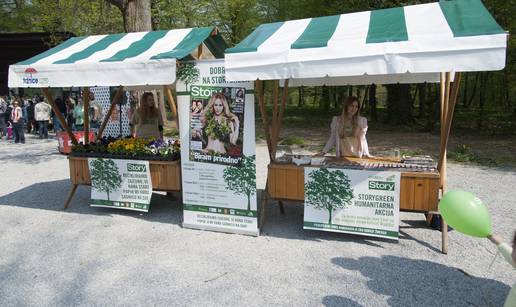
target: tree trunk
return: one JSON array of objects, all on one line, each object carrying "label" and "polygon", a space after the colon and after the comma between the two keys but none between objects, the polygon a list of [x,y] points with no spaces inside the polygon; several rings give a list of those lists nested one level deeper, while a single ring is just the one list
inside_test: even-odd
[{"label": "tree trunk", "polygon": [[378,121],[377,110],[377,103],[376,92],[377,86],[374,84],[372,84],[369,90],[369,105],[371,117],[374,122],[376,122]]},{"label": "tree trunk", "polygon": [[250,194],[247,195],[248,201],[247,211],[250,211],[251,210],[250,205]]},{"label": "tree trunk", "polygon": [[465,109],[467,103],[468,89],[468,79],[469,73],[464,73],[464,89],[462,97],[462,104]]},{"label": "tree trunk", "polygon": [[479,78],[481,75],[481,73],[476,72],[475,82],[473,86],[472,93],[470,97],[467,101],[467,103],[463,106],[467,108],[468,107],[471,105],[476,95],[477,91],[477,86],[479,82]]},{"label": "tree trunk", "polygon": [[300,107],[304,106],[304,87],[302,86],[301,85],[298,89],[298,107]]},{"label": "tree trunk", "polygon": [[105,0],[118,7],[122,13],[123,17],[125,31],[129,32],[152,31],[151,8],[151,0]]},{"label": "tree trunk", "polygon": [[410,84],[393,84],[387,86],[387,121],[393,124],[407,124],[413,122],[412,113],[412,107],[410,89]]},{"label": "tree trunk", "polygon": [[323,86],[322,89],[322,93],[321,97],[320,106],[319,104],[321,110],[327,113],[329,111],[330,105],[330,92],[328,86]]},{"label": "tree trunk", "polygon": [[332,222],[332,209],[327,210],[329,211],[329,217],[328,224],[330,224],[331,226]]},{"label": "tree trunk", "polygon": [[315,106],[316,101],[317,97],[317,87],[314,87],[313,100],[312,104]]},{"label": "tree trunk", "polygon": [[483,128],[484,115],[484,111],[485,101],[487,89],[488,74],[485,72],[481,72],[480,75],[480,82],[479,103],[479,117],[477,123],[477,128],[481,129],[482,128]]},{"label": "tree trunk", "polygon": [[423,118],[425,114],[425,106],[427,102],[426,99],[427,99],[426,95],[427,89],[427,83],[421,83],[423,84],[418,84],[419,90],[419,99],[418,97],[419,103],[419,113],[418,117],[421,118]]},{"label": "tree trunk", "polygon": [[338,110],[339,108],[339,104],[340,98],[339,100],[341,93],[341,87],[335,87],[334,96],[334,110]]}]

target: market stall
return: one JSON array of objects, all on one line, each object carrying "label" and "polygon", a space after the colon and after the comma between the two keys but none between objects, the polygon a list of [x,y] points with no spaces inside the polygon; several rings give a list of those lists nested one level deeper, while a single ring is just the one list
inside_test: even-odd
[{"label": "market stall", "polygon": [[[127,188],[125,198],[144,199],[149,202],[151,190],[166,191],[181,191],[181,170],[179,160],[179,142],[163,142],[156,140],[106,140],[102,135],[117,104],[125,94],[125,90],[159,91],[166,97],[174,118],[178,118],[177,109],[172,88],[181,69],[183,61],[222,58],[225,45],[224,41],[215,27],[200,28],[183,29],[75,37],[69,39],[57,46],[36,56],[9,67],[9,87],[40,88],[53,109],[59,121],[73,144],[78,149],[69,156],[70,174],[72,188],[65,204],[65,209],[69,205],[78,185],[92,185],[92,197],[94,188],[105,192],[109,201],[113,196],[112,187]],[[84,123],[84,146],[80,146],[75,135],[59,110],[48,88],[83,87]],[[91,139],[89,114],[90,92],[98,87],[116,87],[110,106],[93,140]],[[110,164],[99,164],[98,169],[113,167],[120,180],[111,180],[105,176],[91,175],[95,159],[103,163],[108,160],[117,162]],[[121,207],[132,202],[122,200],[114,203]],[[138,192],[138,188],[145,190],[145,195],[130,195]],[[92,177],[99,178],[99,184],[92,183]],[[141,209],[135,200],[137,209]],[[138,172],[144,173],[141,177]]]},{"label": "market stall", "polygon": [[[280,200],[288,200],[305,201],[305,228],[314,229],[314,223],[307,221],[307,208],[320,215],[324,214],[315,210],[317,199],[306,193],[306,189],[313,187],[314,173],[320,169],[330,169],[327,181],[320,183],[319,190],[328,189],[327,202],[319,205],[329,212],[329,223],[319,223],[322,230],[367,234],[366,231],[381,233],[378,229],[332,225],[334,209],[347,203],[346,210],[352,210],[359,204],[365,206],[369,204],[355,200],[353,195],[338,195],[347,186],[360,185],[368,180],[370,189],[380,183],[393,187],[393,196],[358,194],[359,197],[388,199],[390,203],[377,203],[370,205],[392,208],[387,214],[397,218],[399,210],[422,212],[430,216],[438,211],[438,198],[446,191],[446,151],[453,113],[459,90],[461,72],[502,70],[505,66],[507,34],[494,20],[480,0],[454,0],[434,3],[347,14],[274,23],[261,25],[234,48],[227,49],[225,57],[226,78],[231,81],[256,80],[256,90],[268,147],[270,162],[265,195],[262,200],[262,224],[268,198]],[[310,85],[349,85],[441,82],[441,133],[440,152],[436,166],[427,166],[395,159],[366,159],[359,157],[326,158],[322,161],[307,157],[306,165],[296,165],[290,160],[276,156],[289,86]],[[263,80],[273,80],[273,107],[272,118],[268,117],[265,107]],[[447,225],[442,223],[442,251],[447,254]],[[391,219],[392,232],[397,232],[398,222]],[[334,185],[337,179],[342,179],[341,189]],[[356,179],[365,174],[369,177],[361,181]],[[382,235],[388,237],[389,230],[384,230]],[[308,208],[307,202],[314,203],[313,208]],[[384,181],[371,181],[376,176]],[[280,85],[284,86],[280,98]],[[375,217],[381,223],[383,217]],[[382,215],[385,210],[375,211]]]}]

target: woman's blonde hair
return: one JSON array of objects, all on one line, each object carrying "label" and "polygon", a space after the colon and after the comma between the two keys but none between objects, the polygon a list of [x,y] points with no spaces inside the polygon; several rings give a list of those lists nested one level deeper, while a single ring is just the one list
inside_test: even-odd
[{"label": "woman's blonde hair", "polygon": [[158,109],[156,108],[154,104],[151,106],[148,105],[147,100],[150,96],[154,98],[153,93],[149,92],[146,92],[142,94],[140,102],[139,111],[143,119],[151,118],[156,117],[159,115]]},{"label": "woman's blonde hair", "polygon": [[215,115],[214,104],[214,103],[216,99],[220,99],[222,102],[224,110],[224,113],[226,117],[231,118],[237,116],[230,112],[230,110],[229,105],[225,96],[221,93],[216,93],[216,94],[212,96],[212,103],[213,101],[212,110],[211,110]]},{"label": "woman's blonde hair", "polygon": [[[344,123],[344,119],[347,118],[347,114],[349,106],[352,105],[353,102],[357,102],[357,112],[353,115],[352,120],[353,134],[358,124],[358,118],[360,111],[360,104],[358,98],[355,96],[350,96],[344,101],[341,116],[341,122]],[[341,138],[344,137],[344,125],[342,125],[341,129],[340,127],[339,135]]]}]

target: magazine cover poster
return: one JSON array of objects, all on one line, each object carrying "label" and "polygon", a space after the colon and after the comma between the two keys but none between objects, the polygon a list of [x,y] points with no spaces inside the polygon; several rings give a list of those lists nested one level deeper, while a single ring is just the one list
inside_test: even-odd
[{"label": "magazine cover poster", "polygon": [[190,119],[190,161],[213,163],[227,165],[241,165],[243,153],[245,91],[245,87],[216,87],[192,85],[191,90]]}]

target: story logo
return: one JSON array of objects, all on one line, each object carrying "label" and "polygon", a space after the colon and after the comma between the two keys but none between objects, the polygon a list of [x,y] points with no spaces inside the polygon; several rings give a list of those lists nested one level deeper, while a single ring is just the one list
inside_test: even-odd
[{"label": "story logo", "polygon": [[206,87],[194,85],[190,86],[191,96],[195,97],[199,97],[208,98],[212,96],[214,94],[222,92],[221,88],[210,87]]},{"label": "story logo", "polygon": [[132,172],[146,172],[146,166],[143,164],[128,163],[127,166],[127,171]]},{"label": "story logo", "polygon": [[371,180],[367,183],[369,183],[369,189],[374,190],[375,190],[394,191],[395,185],[395,183],[394,182],[382,181],[375,181]]}]

